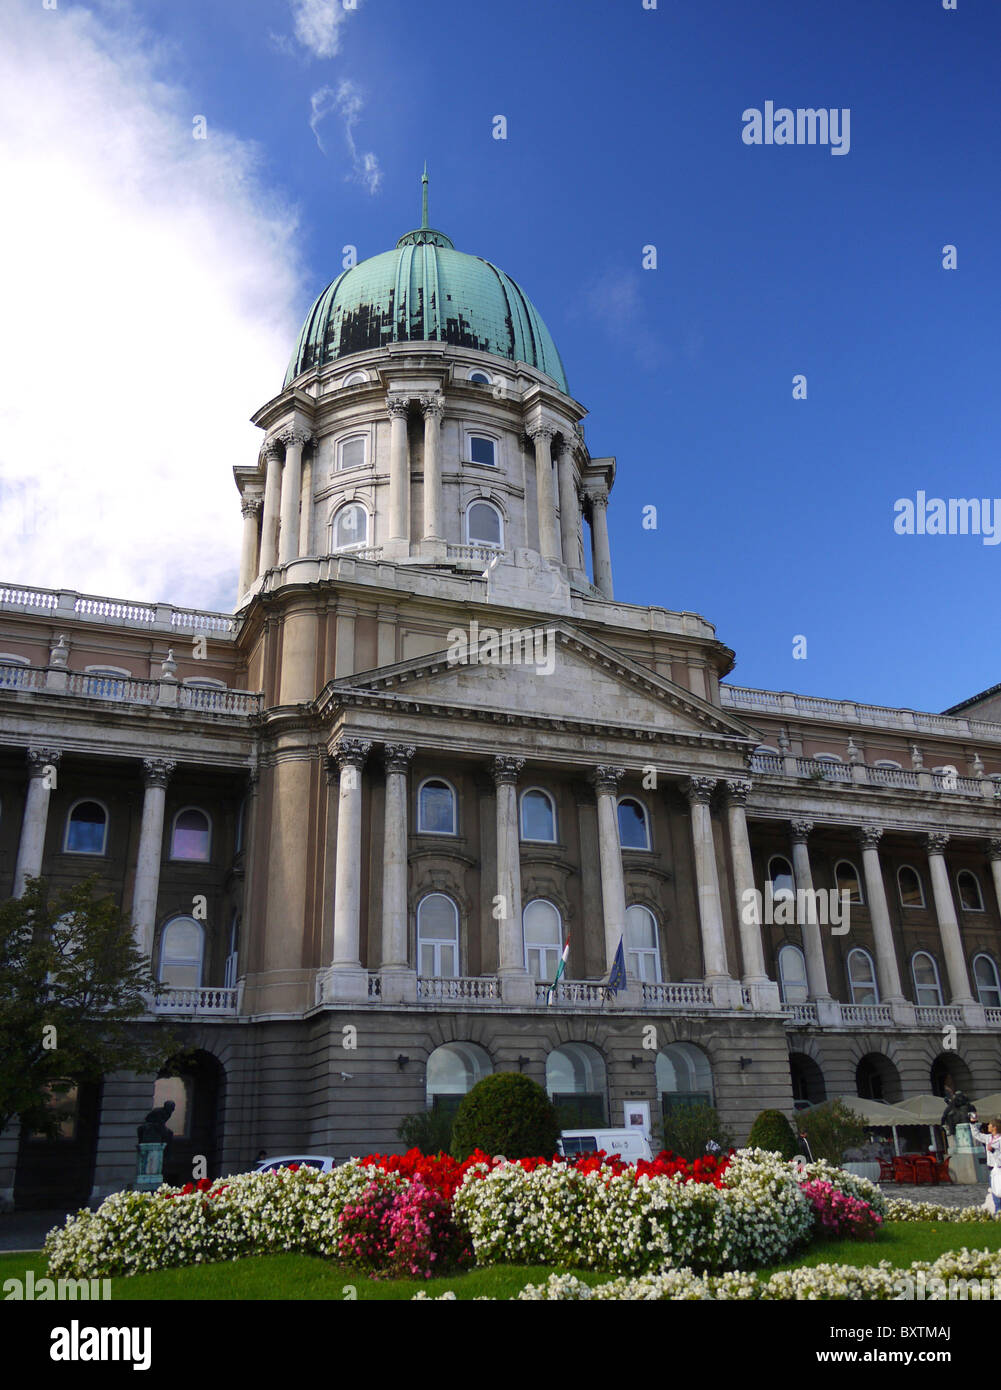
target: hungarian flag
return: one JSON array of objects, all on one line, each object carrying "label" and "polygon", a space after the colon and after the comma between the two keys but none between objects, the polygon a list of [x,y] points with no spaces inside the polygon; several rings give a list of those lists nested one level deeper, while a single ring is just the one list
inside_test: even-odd
[{"label": "hungarian flag", "polygon": [[552,1003],[556,987],[565,973],[570,947],[570,940],[568,936],[565,944],[556,973],[554,980],[547,990],[547,1006]]}]

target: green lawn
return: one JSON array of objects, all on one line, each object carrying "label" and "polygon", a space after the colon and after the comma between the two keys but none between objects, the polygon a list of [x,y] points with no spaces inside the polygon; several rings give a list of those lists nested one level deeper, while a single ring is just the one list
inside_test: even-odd
[{"label": "green lawn", "polygon": [[[528,1283],[543,1283],[554,1270],[548,1267],[496,1266],[431,1281],[383,1281],[338,1269],[319,1257],[285,1254],[249,1258],[231,1263],[189,1267],[112,1280],[112,1298],[118,1300],[351,1300],[407,1301],[421,1288],[431,1297],[451,1289],[461,1301],[483,1296],[511,1299]],[[818,1243],[801,1256],[759,1273],[832,1263],[868,1266],[887,1260],[896,1267],[905,1267],[915,1260],[931,1260],[958,1248],[1001,1250],[1001,1223],[887,1223],[876,1240],[864,1243],[846,1241]],[[0,1283],[12,1277],[23,1279],[30,1268],[37,1280],[47,1275],[43,1255],[1,1255]],[[574,1271],[591,1286],[614,1276],[592,1271]]]}]

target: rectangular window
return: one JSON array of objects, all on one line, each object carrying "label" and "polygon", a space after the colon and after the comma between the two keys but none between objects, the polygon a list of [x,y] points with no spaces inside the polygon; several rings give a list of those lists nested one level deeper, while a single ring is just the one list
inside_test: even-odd
[{"label": "rectangular window", "polygon": [[486,437],[471,435],[469,439],[469,454],[472,462],[490,466],[496,466],[495,449],[495,441]]}]

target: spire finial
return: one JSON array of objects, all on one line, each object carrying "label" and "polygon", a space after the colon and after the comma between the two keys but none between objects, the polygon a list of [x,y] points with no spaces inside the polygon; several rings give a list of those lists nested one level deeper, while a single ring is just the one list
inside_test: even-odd
[{"label": "spire finial", "polygon": [[422,177],[422,221],[421,225],[422,229],[429,227],[428,197],[429,187],[429,179],[426,160]]}]

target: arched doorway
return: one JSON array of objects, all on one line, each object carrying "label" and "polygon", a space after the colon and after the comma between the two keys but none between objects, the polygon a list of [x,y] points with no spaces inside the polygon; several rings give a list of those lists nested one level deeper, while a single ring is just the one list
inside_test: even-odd
[{"label": "arched doorway", "polygon": [[964,1092],[968,1098],[973,1098],[973,1076],[967,1064],[955,1052],[942,1052],[935,1058],[930,1069],[930,1086],[932,1094],[944,1098],[947,1090]]},{"label": "arched doorway", "polygon": [[789,1058],[789,1062],[793,1096],[795,1108],[799,1109],[822,1103],[826,1100],[826,1088],[823,1073],[817,1062],[807,1054],[800,1052],[791,1052]]},{"label": "arched doorway", "polygon": [[588,1044],[568,1042],[548,1055],[546,1066],[546,1088],[551,1100],[557,1108],[561,1130],[589,1126],[603,1126],[607,1124],[607,1084],[604,1060],[596,1048]]},{"label": "arched doorway", "polygon": [[899,1074],[893,1063],[883,1054],[872,1052],[863,1056],[858,1063],[856,1069],[856,1094],[861,1098],[894,1104],[903,1098]]},{"label": "arched doorway", "polygon": [[51,1138],[22,1129],[19,1142],[14,1191],[15,1208],[22,1209],[76,1208],[86,1204],[92,1192],[101,1102],[102,1086],[100,1082],[73,1082],[68,1089],[60,1091],[53,1089],[48,1108],[58,1121],[58,1133]]},{"label": "arched doorway", "polygon": [[465,1095],[483,1078],[493,1072],[490,1057],[481,1046],[467,1042],[454,1042],[437,1047],[428,1057],[426,1068],[426,1096],[428,1108],[453,1119]]},{"label": "arched doorway", "polygon": [[164,1162],[164,1181],[172,1185],[183,1185],[202,1175],[212,1178],[218,1177],[219,1143],[225,1085],[224,1069],[215,1057],[203,1050],[169,1060],[154,1085],[153,1108],[161,1107],[168,1100],[174,1102],[175,1108],[168,1123],[174,1137]]},{"label": "arched doorway", "polygon": [[707,1054],[700,1048],[688,1042],[675,1043],[658,1053],[656,1061],[656,1082],[661,1101],[662,1114],[666,1116],[675,1107],[687,1105],[701,1105],[712,1106],[714,1102],[714,1091],[711,1065]]}]

